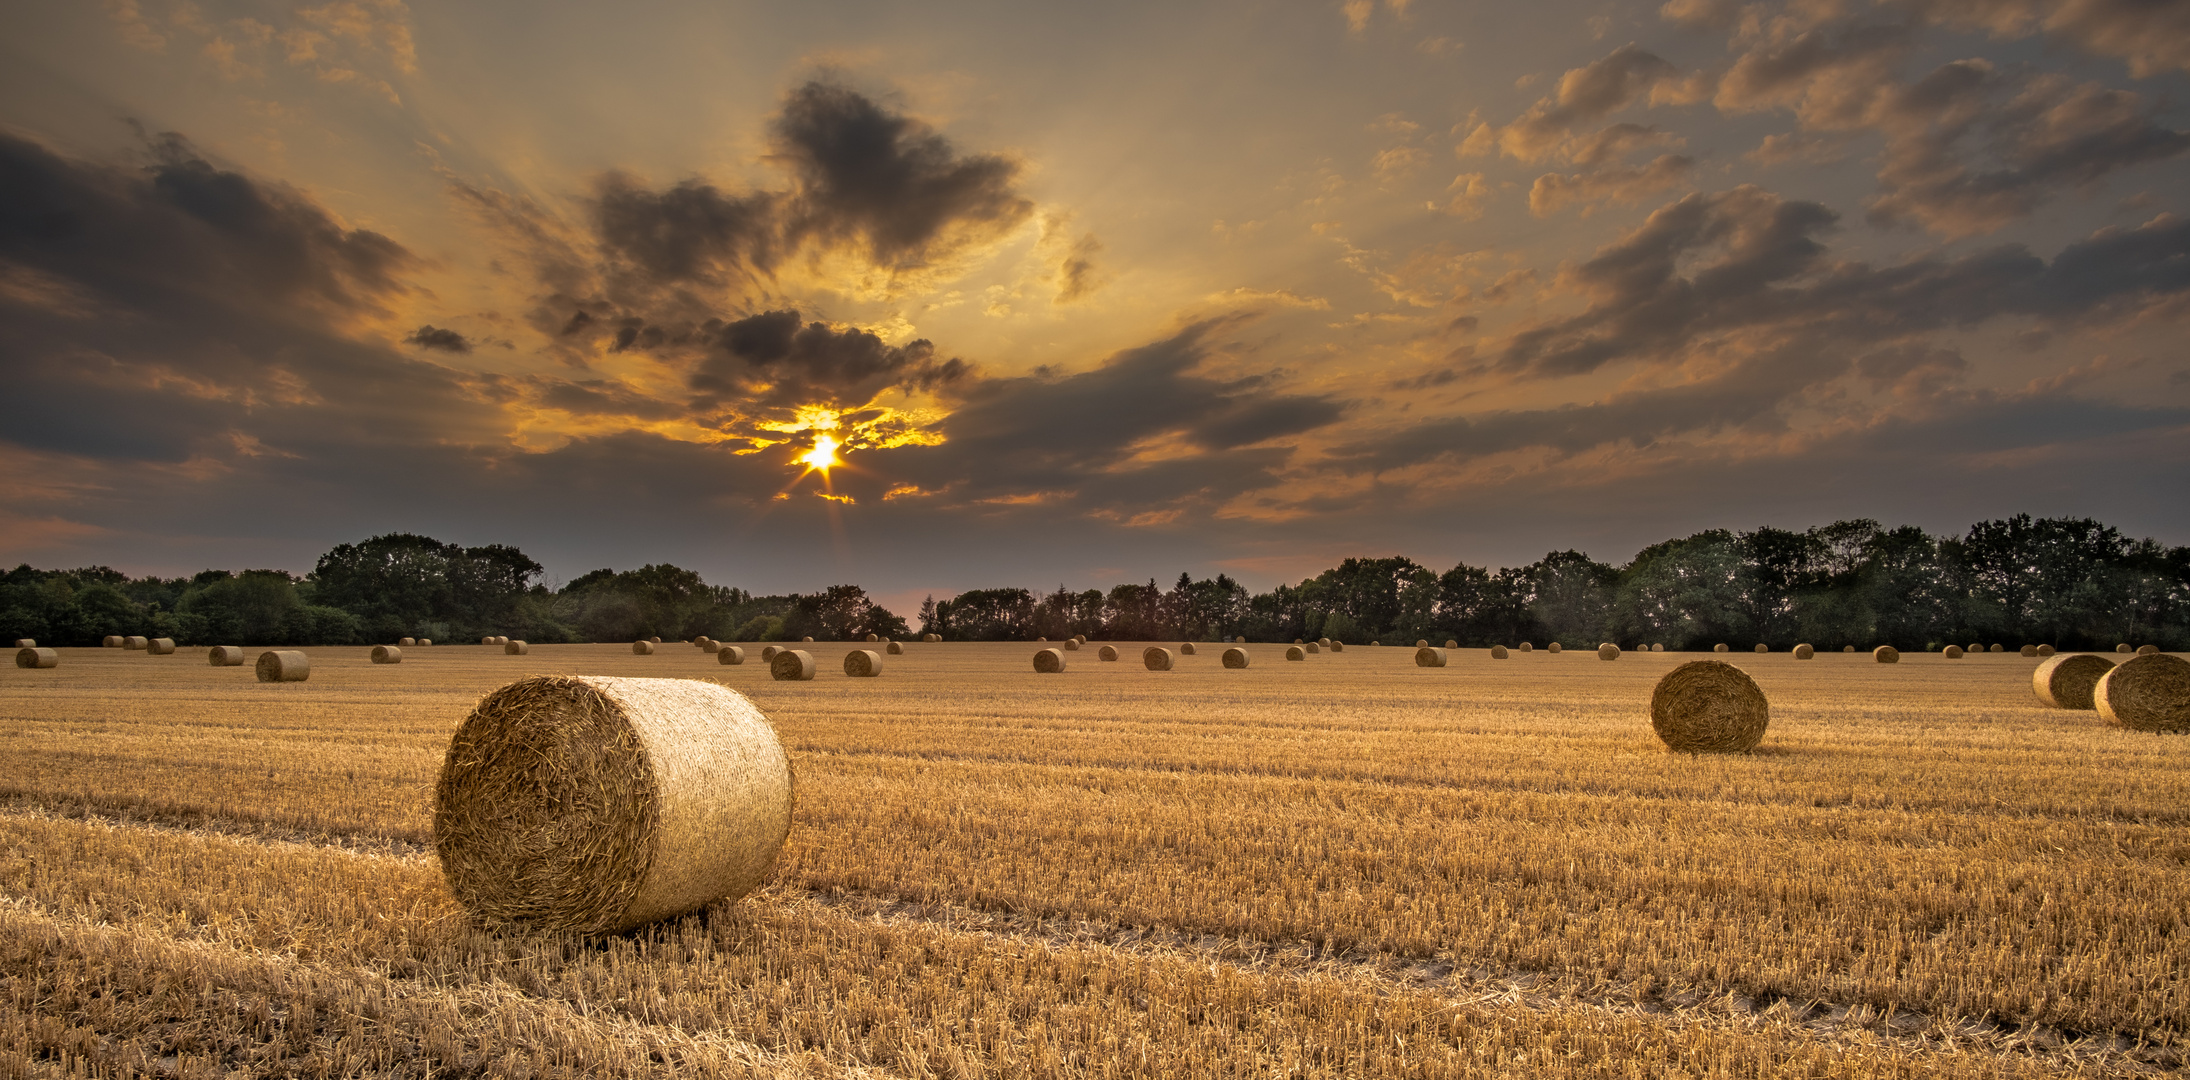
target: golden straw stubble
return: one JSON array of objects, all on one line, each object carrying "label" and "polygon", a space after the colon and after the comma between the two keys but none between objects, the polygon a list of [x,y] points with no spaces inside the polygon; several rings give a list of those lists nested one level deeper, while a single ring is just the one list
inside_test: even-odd
[{"label": "golden straw stubble", "polygon": [[2095,708],[2095,694],[2098,683],[2115,665],[2113,661],[2095,654],[2063,654],[2046,659],[2033,670],[2032,679],[2034,692],[2041,703],[2052,708],[2086,710]]},{"label": "golden straw stubble", "polygon": [[2190,733],[2190,661],[2158,652],[2139,655],[2113,668],[2098,682],[2093,701],[2103,720],[2112,725],[2145,732]]},{"label": "golden straw stubble", "polygon": [[558,932],[611,933],[689,912],[716,900],[740,898],[768,879],[788,833],[794,802],[794,779],[788,757],[767,718],[743,696],[718,684],[696,680],[534,675],[492,692],[480,701],[452,738],[437,785],[434,813],[435,848],[452,893],[474,918],[489,925],[522,924]]},{"label": "golden straw stubble", "polygon": [[810,681],[814,679],[817,671],[815,660],[808,651],[796,649],[781,649],[769,661],[771,677],[778,681]]},{"label": "golden straw stubble", "polygon": [[1768,701],[1752,679],[1739,668],[1718,660],[1696,660],[1678,666],[1659,680],[1651,699],[1651,719],[1654,730],[1669,749],[1692,753],[1710,752],[1735,753],[1753,750],[1765,732],[1769,718]]}]

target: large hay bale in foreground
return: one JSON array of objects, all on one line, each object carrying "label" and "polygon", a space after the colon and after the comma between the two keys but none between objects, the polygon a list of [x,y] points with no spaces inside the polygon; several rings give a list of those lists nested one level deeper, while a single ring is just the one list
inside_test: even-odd
[{"label": "large hay bale in foreground", "polygon": [[176,651],[176,644],[171,638],[150,638],[144,648],[148,655],[173,655]]},{"label": "large hay bale in foreground", "polygon": [[1033,668],[1038,673],[1061,673],[1065,670],[1066,662],[1063,651],[1057,648],[1048,648],[1037,651],[1033,657]]},{"label": "large hay bale in foreground", "polygon": [[2151,644],[2148,644],[2137,647],[2136,654],[2140,656],[2145,656],[2158,654],[2161,651],[2158,646]]},{"label": "large hay bale in foreground", "polygon": [[1222,666],[1227,669],[1243,669],[1249,667],[1250,659],[1248,654],[1243,648],[1233,647],[1225,650],[1221,657]]},{"label": "large hay bale in foreground", "polygon": [[817,671],[816,662],[810,653],[804,650],[781,649],[769,660],[771,677],[777,681],[813,681]]},{"label": "large hay bale in foreground", "polygon": [[1873,655],[1875,662],[1885,664],[1893,664],[1898,662],[1899,654],[1895,648],[1881,645],[1873,650]]},{"label": "large hay bale in foreground", "polygon": [[239,646],[213,646],[208,651],[208,666],[223,667],[243,666],[245,660],[244,652]]},{"label": "large hay bale in foreground", "polygon": [[1182,655],[1191,656],[1196,654],[1196,645],[1192,642],[1183,642],[1178,652]]},{"label": "large hay bale in foreground", "polygon": [[902,643],[893,640],[887,643],[885,651],[889,655],[902,655],[904,651]]},{"label": "large hay bale in foreground", "polygon": [[56,649],[33,646],[28,646],[17,649],[15,660],[16,667],[26,669],[50,669],[57,666],[59,657]]},{"label": "large hay bale in foreground", "polygon": [[651,655],[655,653],[655,646],[653,642],[641,639],[633,642],[631,647],[634,655]]},{"label": "large hay bale in foreground", "polygon": [[2095,693],[2098,682],[2116,666],[2113,661],[2097,654],[2066,654],[2047,659],[2033,669],[2032,680],[2034,692],[2041,703],[2052,708],[2086,710],[2095,708]]},{"label": "large hay bale in foreground", "polygon": [[[132,635],[123,638],[125,650],[140,651],[145,650],[149,643],[146,637]],[[2127,651],[2126,645],[2121,651]]]},{"label": "large hay bale in foreground", "polygon": [[2161,653],[2140,655],[2113,668],[2099,681],[2093,701],[2106,723],[2138,731],[2151,732],[2190,733],[2190,661]]},{"label": "large hay bale in foreground", "polygon": [[1809,660],[1814,657],[1815,649],[1808,643],[1797,644],[1793,651],[1794,657],[1799,660]]},{"label": "large hay bale in foreground", "polygon": [[261,653],[257,659],[255,667],[257,680],[263,683],[276,682],[305,682],[310,676],[310,662],[308,656],[302,652],[293,650],[269,650]]},{"label": "large hay bale in foreground", "polygon": [[1959,659],[1964,657],[1965,653],[1961,646],[1949,644],[1942,651],[1943,656],[1948,659]]},{"label": "large hay bale in foreground", "polygon": [[716,651],[718,665],[742,665],[744,661],[744,651],[741,647],[725,645],[720,645]]},{"label": "large hay bale in foreground", "polygon": [[503,644],[504,655],[527,655],[529,651],[529,644],[521,640],[513,640],[505,638]]},{"label": "large hay bale in foreground", "polygon": [[1442,668],[1447,666],[1448,658],[1447,650],[1440,648],[1425,646],[1415,650],[1414,659],[1417,667],[1426,668]]},{"label": "large hay bale in foreground", "polygon": [[1501,660],[1509,658],[1508,650],[1502,645],[1494,645],[1490,648],[1489,653],[1491,658]]},{"label": "large hay bale in foreground", "polygon": [[1304,661],[1306,658],[1306,650],[1299,645],[1287,646],[1285,657],[1289,661]]},{"label": "large hay bale in foreground", "polygon": [[1696,660],[1678,666],[1659,680],[1651,700],[1652,727],[1669,749],[1691,753],[1714,752],[1746,752],[1757,746],[1769,723],[1768,701],[1752,679],[1739,668],[1718,660]]},{"label": "large hay bale in foreground", "polygon": [[1114,646],[1108,645],[1102,645],[1098,651],[1098,657],[1100,661],[1113,662],[1118,660],[1120,654]]},{"label": "large hay bale in foreground", "polygon": [[846,676],[860,678],[878,677],[882,669],[882,654],[874,650],[862,650],[849,651],[844,660],[843,667]]},{"label": "large hay bale in foreground", "polygon": [[1600,659],[1606,661],[1617,660],[1621,653],[1620,647],[1613,643],[1605,642],[1598,646],[1597,653]]},{"label": "large hay bale in foreground", "polygon": [[383,645],[373,647],[370,656],[371,662],[375,664],[399,664],[402,660],[402,652],[400,647]]},{"label": "large hay bale in foreground", "polygon": [[125,645],[125,640],[122,636],[116,635],[106,635],[102,641],[102,646],[108,648],[123,648]]},{"label": "large hay bale in foreground", "polygon": [[452,893],[474,918],[490,925],[522,924],[546,930],[607,934],[686,913],[716,900],[740,898],[768,879],[789,832],[795,785],[789,759],[767,718],[743,696],[717,684],[695,680],[531,676],[483,697],[453,736],[435,792],[435,850]]},{"label": "large hay bale in foreground", "polygon": [[1151,646],[1143,650],[1143,661],[1146,669],[1152,671],[1167,671],[1172,670],[1175,660],[1174,654],[1168,649],[1156,646]]}]

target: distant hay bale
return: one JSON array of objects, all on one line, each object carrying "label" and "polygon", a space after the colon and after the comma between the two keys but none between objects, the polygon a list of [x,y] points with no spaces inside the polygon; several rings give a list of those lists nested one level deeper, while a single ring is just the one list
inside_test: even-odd
[{"label": "distant hay bale", "polygon": [[255,667],[257,680],[263,683],[307,681],[310,674],[310,664],[308,656],[301,651],[287,650],[269,650],[261,653],[257,659]]},{"label": "distant hay bale", "polygon": [[1713,649],[1714,653],[1723,654],[1727,653],[1731,650],[1728,645],[1724,643],[1714,644]]},{"label": "distant hay bale", "polygon": [[1190,642],[1183,642],[1179,651],[1181,655],[1196,655],[1196,648],[1194,643]]},{"label": "distant hay bale", "polygon": [[741,647],[725,645],[720,645],[715,653],[719,665],[742,665],[744,661],[744,651]]},{"label": "distant hay bale", "polygon": [[1618,659],[1621,653],[1620,647],[1613,643],[1606,642],[1599,645],[1597,651],[1600,660],[1611,661]]},{"label": "distant hay bale", "polygon": [[2190,733],[2190,661],[2156,652],[2138,656],[2115,667],[2099,681],[2095,695],[2096,708],[2108,724],[2144,732]]},{"label": "distant hay bale", "polygon": [[1330,651],[1335,653],[1339,652],[1343,652],[1345,646],[1342,641],[1334,641],[1330,647]]},{"label": "distant hay bale", "polygon": [[1416,648],[1422,648],[1429,647],[1429,643],[1427,639],[1418,639],[1415,643]]},{"label": "distant hay bale", "polygon": [[2161,651],[2158,646],[2151,644],[2146,644],[2141,646],[2136,650],[2136,654],[2140,656],[2146,656],[2158,654]]},{"label": "distant hay bale", "polygon": [[718,654],[720,649],[724,647],[723,643],[709,639],[703,639],[700,648],[705,652],[711,654]]},{"label": "distant hay bale", "polygon": [[399,664],[402,660],[401,646],[390,646],[382,645],[373,647],[371,654],[371,662],[375,664]]},{"label": "distant hay bale", "polygon": [[401,637],[398,641],[398,646],[411,646],[415,645],[415,639],[411,637]]},{"label": "distant hay bale", "polygon": [[632,651],[634,655],[651,655],[655,653],[655,646],[653,642],[644,639],[632,642]]},{"label": "distant hay bale", "polygon": [[1770,652],[1768,644],[1760,643],[1753,648],[1755,653],[1763,654]]},{"label": "distant hay bale", "polygon": [[2130,645],[2126,643],[2121,643],[2116,645],[2114,651],[2119,654],[2128,654],[2134,651]]},{"label": "distant hay bale", "polygon": [[1502,645],[1493,645],[1489,651],[1491,659],[1503,660],[1509,657],[1508,650]]},{"label": "distant hay bale", "polygon": [[118,635],[108,635],[103,638],[102,642],[102,646],[108,648],[123,648],[125,645],[125,639]]},{"label": "distant hay bale", "polygon": [[1897,663],[1899,658],[1899,652],[1891,646],[1880,646],[1872,650],[1875,662],[1885,664]]},{"label": "distant hay bale", "polygon": [[712,639],[704,634],[694,639],[693,644],[698,647],[704,650],[714,643]]},{"label": "distant hay bale", "polygon": [[2038,655],[2037,646],[2032,644],[2025,644],[2019,648],[2020,655],[2027,658],[2033,658]]},{"label": "distant hay bale", "polygon": [[1304,661],[1306,658],[1306,651],[1299,645],[1294,645],[1287,648],[1285,656],[1288,661]]},{"label": "distant hay bale", "polygon": [[453,736],[435,792],[434,847],[452,894],[475,919],[487,924],[522,924],[550,931],[612,933],[696,910],[715,900],[740,898],[768,879],[790,829],[795,785],[788,757],[767,718],[743,696],[717,684],[698,680],[535,676],[505,686],[482,699]]},{"label": "distant hay bale", "polygon": [[849,651],[844,660],[843,667],[846,676],[857,678],[869,678],[878,677],[882,669],[882,654],[874,650],[862,650]]},{"label": "distant hay bale", "polygon": [[1321,652],[1319,644],[1315,642],[1308,642],[1303,647],[1305,652],[1309,654],[1317,654]]},{"label": "distant hay bale", "polygon": [[1112,645],[1102,645],[1098,651],[1099,661],[1112,662],[1119,660],[1119,651]]},{"label": "distant hay bale", "polygon": [[2056,654],[2056,648],[2050,644],[2042,644],[2037,646],[2036,655],[2041,658],[2050,657]]},{"label": "distant hay bale", "polygon": [[425,647],[430,647],[433,643],[432,639],[428,638],[419,638],[416,642],[418,646]]},{"label": "distant hay bale", "polygon": [[1033,657],[1033,667],[1036,672],[1048,674],[1062,673],[1066,667],[1066,660],[1061,649],[1055,648],[1046,648],[1036,652]]},{"label": "distant hay bale", "polygon": [[176,651],[176,644],[171,638],[151,638],[146,642],[145,651],[150,655],[173,655]]},{"label": "distant hay bale", "polygon": [[1546,651],[1552,654],[1559,654],[1562,650],[1562,644],[1556,641],[1547,644]]},{"label": "distant hay bale", "polygon": [[1063,643],[1062,648],[1066,651],[1077,651],[1081,648],[1077,639],[1066,639]]},{"label": "distant hay bale", "polygon": [[1524,653],[1528,653],[1532,651],[1532,644],[1526,641],[1522,641],[1517,647],[1517,651]]},{"label": "distant hay bale", "polygon": [[1316,644],[1324,649],[1329,649],[1331,645],[1331,639],[1327,637],[1322,637],[1317,640]]},{"label": "distant hay bale", "polygon": [[492,636],[482,636],[480,643],[483,646],[493,646],[500,643],[496,637]]},{"label": "distant hay bale", "polygon": [[1457,649],[1459,646],[1457,641],[1453,639],[1447,639],[1444,643],[1442,647],[1448,650]]},{"label": "distant hay bale", "polygon": [[1738,753],[1753,750],[1767,729],[1769,717],[1768,701],[1755,683],[1743,670],[1718,660],[1694,660],[1677,667],[1660,679],[1651,699],[1651,718],[1653,729],[1670,750],[1692,753]]},{"label": "distant hay bale", "polygon": [[1243,648],[1233,647],[1225,650],[1221,658],[1222,666],[1227,669],[1243,669],[1249,667],[1250,659],[1248,654]]},{"label": "distant hay bale", "polygon": [[923,642],[928,643],[940,643],[942,639],[940,634],[934,633],[928,633],[923,635]]},{"label": "distant hay bale", "polygon": [[2098,654],[2065,654],[2048,659],[2033,669],[2032,679],[2033,689],[2039,701],[2047,707],[2076,710],[2094,709],[2096,688],[2100,680],[2116,666],[2114,662]]},{"label": "distant hay bale", "polygon": [[244,652],[239,646],[216,646],[209,649],[207,658],[209,666],[222,667],[243,666],[245,659]]},{"label": "distant hay bale", "polygon": [[811,681],[815,678],[817,667],[812,655],[804,650],[784,649],[778,651],[769,663],[772,678],[777,681]]},{"label": "distant hay bale", "polygon": [[659,636],[655,636],[648,639],[652,644],[659,644],[663,641]]},{"label": "distant hay bale", "polygon": [[879,637],[876,633],[868,633],[864,639],[866,642],[873,643],[881,641]]},{"label": "distant hay bale", "polygon": [[57,666],[59,658],[57,651],[52,648],[38,647],[34,645],[18,648],[15,659],[17,668],[30,669],[50,669]]},{"label": "distant hay bale", "polygon": [[1049,640],[1044,636],[1038,636],[1036,640],[1038,644],[1039,643],[1045,643]]},{"label": "distant hay bale", "polygon": [[1650,651],[1654,653],[1661,653],[1665,651],[1665,646],[1661,643],[1655,643],[1650,646]]},{"label": "distant hay bale", "polygon": [[888,655],[902,655],[904,651],[903,644],[894,640],[888,642],[885,650]]},{"label": "distant hay bale", "polygon": [[1948,659],[1959,659],[1964,657],[1965,652],[1960,646],[1949,644],[1942,651],[1944,657]]},{"label": "distant hay bale", "polygon": [[1294,644],[1298,645],[1305,644],[1304,639],[1300,638],[1296,638]]},{"label": "distant hay bale", "polygon": [[529,651],[529,644],[522,640],[503,638],[503,650],[505,655],[527,655]]},{"label": "distant hay bale", "polygon": [[1980,643],[1971,643],[1967,648],[1967,652],[1973,654],[1981,654],[1985,652],[1984,646]]},{"label": "distant hay bale", "polygon": [[1441,668],[1447,666],[1448,658],[1447,650],[1440,648],[1424,646],[1415,651],[1414,660],[1417,667],[1426,668]]},{"label": "distant hay bale", "polygon": [[1800,660],[1811,660],[1814,656],[1816,650],[1808,643],[1797,644],[1793,651],[1794,658]]},{"label": "distant hay bale", "polygon": [[1087,642],[1087,637],[1083,634],[1075,634],[1072,639],[1076,644],[1085,645]]},{"label": "distant hay bale", "polygon": [[1993,653],[2000,653],[2004,651],[2004,646],[2000,643],[1996,642],[1989,647],[1989,651]]},{"label": "distant hay bale", "polygon": [[1857,651],[1853,645],[1846,645],[1843,649],[1843,653],[1853,653]]},{"label": "distant hay bale", "polygon": [[1380,647],[1380,640],[1373,640],[1368,644],[1372,647]]},{"label": "distant hay bale", "polygon": [[[142,636],[125,636],[124,641],[124,648],[128,650],[139,651],[145,650],[148,645],[148,639]],[[2127,651],[2126,647],[2121,651]]]},{"label": "distant hay bale", "polygon": [[801,637],[801,643],[812,643],[816,640],[810,635]]},{"label": "distant hay bale", "polygon": [[781,646],[771,644],[763,648],[760,655],[761,659],[765,662],[772,662],[773,657],[784,650]]},{"label": "distant hay bale", "polygon": [[1144,650],[1142,655],[1145,668],[1151,671],[1169,671],[1174,667],[1175,657],[1171,650],[1157,646],[1150,646]]}]

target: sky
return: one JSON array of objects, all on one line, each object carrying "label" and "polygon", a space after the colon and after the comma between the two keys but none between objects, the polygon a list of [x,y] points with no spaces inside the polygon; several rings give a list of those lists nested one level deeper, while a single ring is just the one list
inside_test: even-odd
[{"label": "sky", "polygon": [[392,531],[525,549],[556,579],[667,561],[763,594],[855,582],[902,605],[975,587],[1085,588],[1226,572],[1260,590],[1361,555],[1514,566],[1569,547],[1618,564],[1649,543],[1710,528],[1798,528],[1863,516],[1948,533],[2013,513],[2085,516],[2179,545],[2190,531],[2190,5],[2142,0],[1573,3],[827,4],[143,0],[27,1],[0,9],[0,561],[185,575],[207,567],[307,569],[329,546]]}]

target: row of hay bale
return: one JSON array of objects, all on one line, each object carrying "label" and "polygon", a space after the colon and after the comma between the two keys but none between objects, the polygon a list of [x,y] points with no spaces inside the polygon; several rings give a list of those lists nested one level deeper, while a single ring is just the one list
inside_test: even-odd
[{"label": "row of hay bale", "polygon": [[[1142,653],[1143,666],[1149,671],[1168,671],[1173,669],[1179,656],[1198,655],[1194,643],[1182,643],[1177,651],[1161,646],[1147,646]],[[1066,665],[1065,651],[1077,651],[1079,643],[1068,641],[1063,646],[1039,650],[1033,657],[1034,670],[1039,673],[1052,674],[1064,672]],[[1250,665],[1250,656],[1244,648],[1235,646],[1224,650],[1220,657],[1221,666],[1228,669],[1244,669]],[[1100,646],[1098,657],[1102,662],[1116,662],[1121,654],[1114,645]],[[1300,659],[1301,649],[1296,646],[1289,650],[1289,658]]]}]

